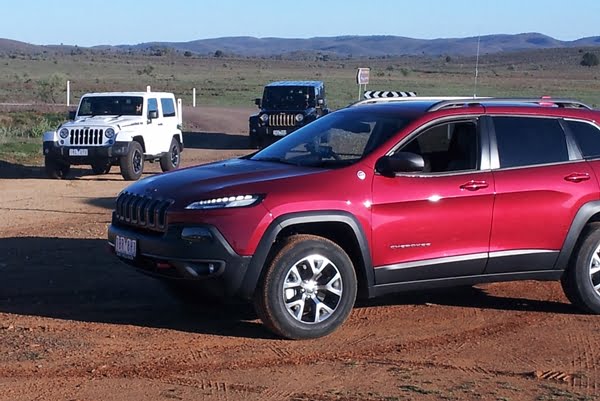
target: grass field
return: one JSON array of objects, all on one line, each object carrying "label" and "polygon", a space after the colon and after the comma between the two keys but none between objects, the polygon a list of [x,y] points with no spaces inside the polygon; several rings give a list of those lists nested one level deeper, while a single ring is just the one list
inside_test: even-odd
[{"label": "grass field", "polygon": [[[192,88],[197,88],[197,104],[227,106],[251,106],[254,98],[259,97],[265,83],[283,79],[304,80],[322,80],[326,83],[329,105],[333,108],[342,107],[357,99],[358,93],[355,77],[357,67],[371,67],[371,82],[367,89],[416,91],[419,95],[473,95],[475,63],[474,57],[452,58],[447,62],[445,57],[410,57],[375,59],[358,59],[323,61],[292,61],[265,59],[220,58],[208,57],[201,58],[185,57],[177,53],[168,53],[162,56],[146,56],[96,52],[61,56],[25,56],[0,58],[0,102],[26,102],[39,101],[40,82],[55,76],[62,82],[70,79],[74,103],[84,93],[91,91],[126,90],[145,90],[147,84],[154,89],[175,92],[187,105],[191,104]],[[553,49],[506,54],[485,55],[480,58],[477,96],[538,96],[545,95],[574,97],[600,107],[600,68],[579,66],[584,49]],[[61,85],[56,101],[65,102],[65,88]]]}]

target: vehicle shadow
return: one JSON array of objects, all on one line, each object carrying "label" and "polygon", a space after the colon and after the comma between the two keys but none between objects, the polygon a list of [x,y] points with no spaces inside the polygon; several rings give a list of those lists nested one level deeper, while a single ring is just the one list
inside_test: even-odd
[{"label": "vehicle shadow", "polygon": [[220,133],[196,132],[184,132],[184,148],[216,150],[225,150],[250,149],[249,143],[249,139],[248,135]]},{"label": "vehicle shadow", "polygon": [[[0,160],[0,179],[42,179],[47,177],[43,166],[26,165]],[[92,173],[91,169],[83,167],[79,168],[74,166],[70,170],[68,178],[78,178]]]},{"label": "vehicle shadow", "polygon": [[207,304],[185,305],[171,296],[159,281],[145,276],[117,260],[109,251],[105,241],[98,239],[80,239],[24,237],[22,238],[0,238],[0,312],[80,321],[130,325],[236,337],[263,338],[275,338],[257,320],[251,305],[223,305]]},{"label": "vehicle shadow", "polygon": [[533,312],[563,314],[577,314],[582,312],[569,303],[565,303],[553,301],[539,300],[517,297],[506,297],[493,295],[484,288],[464,286],[462,287],[428,290],[424,292],[409,292],[390,295],[375,299],[357,301],[356,307],[365,307],[409,304],[414,305],[440,305],[511,311]]}]

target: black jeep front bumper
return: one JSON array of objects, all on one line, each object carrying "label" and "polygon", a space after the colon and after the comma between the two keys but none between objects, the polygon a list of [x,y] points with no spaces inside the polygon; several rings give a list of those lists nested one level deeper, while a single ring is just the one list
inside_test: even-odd
[{"label": "black jeep front bumper", "polygon": [[[87,165],[100,160],[113,160],[128,154],[130,142],[116,142],[112,145],[108,146],[62,146],[57,142],[46,141],[42,143],[44,156],[69,164],[76,165]],[[85,152],[87,155],[80,155]]]},{"label": "black jeep front bumper", "polygon": [[[181,225],[169,226],[166,232],[156,232],[148,230],[143,230],[123,224],[113,218],[113,222],[108,228],[108,241],[111,251],[118,255],[120,260],[136,268],[141,272],[157,278],[174,282],[186,283],[206,295],[222,297],[237,296],[247,270],[251,257],[238,255],[231,247],[224,237],[215,227],[206,225],[186,226]],[[136,242],[136,254],[132,257],[117,254],[116,249],[117,240],[132,240]]]}]

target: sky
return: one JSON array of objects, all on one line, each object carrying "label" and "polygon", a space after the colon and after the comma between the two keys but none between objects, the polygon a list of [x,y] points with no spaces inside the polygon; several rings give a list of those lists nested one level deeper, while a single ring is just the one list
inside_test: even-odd
[{"label": "sky", "polygon": [[491,34],[512,34],[528,32],[539,32],[561,40],[572,40],[584,37],[600,35],[600,0],[470,0],[368,0],[222,0],[218,1],[200,0],[106,0],[95,2],[64,0],[0,0],[0,37],[40,45],[59,44],[84,46],[130,44],[155,41],[166,42],[183,42],[201,39],[236,36],[299,38],[350,35],[391,35],[425,39],[466,37]]}]

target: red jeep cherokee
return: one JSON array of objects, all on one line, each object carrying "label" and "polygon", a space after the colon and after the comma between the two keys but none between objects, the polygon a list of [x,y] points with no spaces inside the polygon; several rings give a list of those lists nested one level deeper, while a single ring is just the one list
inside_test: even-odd
[{"label": "red jeep cherokee", "polygon": [[222,161],[150,177],[128,187],[119,194],[107,239],[118,256],[144,272],[176,285],[185,284],[199,293],[254,300],[258,315],[272,332],[295,339],[325,336],[346,320],[357,296],[372,297],[396,291],[513,280],[560,280],[570,301],[587,312],[600,313],[600,112],[572,100],[524,99],[412,100],[361,103],[321,118],[257,153],[237,159]]}]

